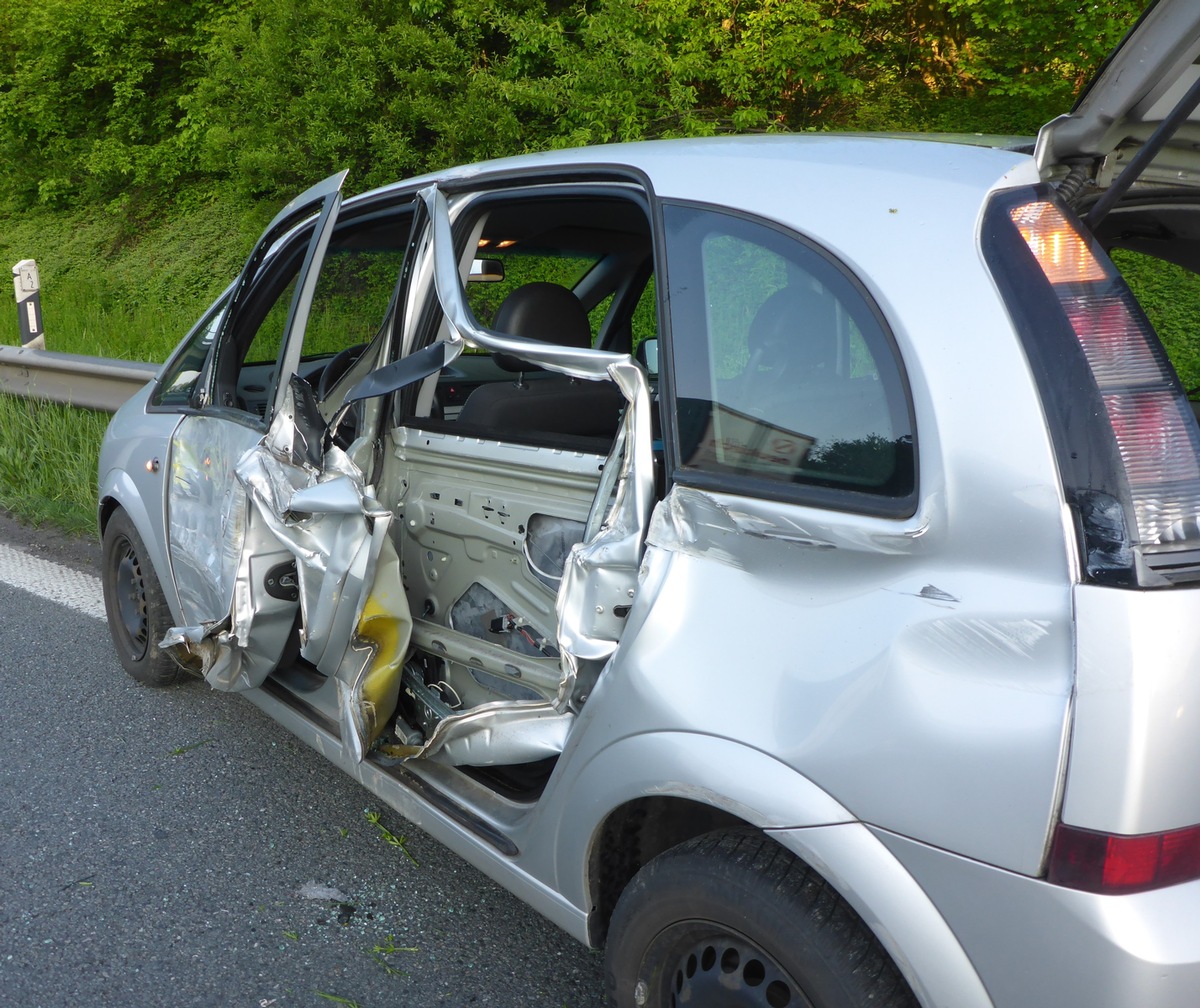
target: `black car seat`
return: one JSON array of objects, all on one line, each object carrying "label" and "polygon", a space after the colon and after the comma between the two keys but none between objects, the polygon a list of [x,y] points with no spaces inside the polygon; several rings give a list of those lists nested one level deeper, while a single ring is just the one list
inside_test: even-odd
[{"label": "black car seat", "polygon": [[864,342],[859,350],[858,377],[854,376],[849,321],[838,319],[838,303],[831,292],[800,283],[776,291],[759,307],[748,332],[748,364],[737,380],[739,396],[745,412],[774,427],[812,437],[819,452],[836,443],[861,442],[874,437],[889,442],[896,437],[884,389],[876,377],[874,364]]},{"label": "black car seat", "polygon": [[[558,374],[538,375],[532,379],[525,377],[542,369],[511,354],[497,353],[493,358],[499,367],[516,375],[515,382],[498,382],[480,387],[469,395],[458,417],[457,424],[493,428],[502,439],[506,432],[530,432],[611,438],[616,433],[625,399],[612,382],[581,380]],[[506,334],[570,347],[585,348],[591,347],[591,330],[586,311],[574,293],[556,283],[536,282],[520,286],[506,297],[497,312],[492,328]]]}]

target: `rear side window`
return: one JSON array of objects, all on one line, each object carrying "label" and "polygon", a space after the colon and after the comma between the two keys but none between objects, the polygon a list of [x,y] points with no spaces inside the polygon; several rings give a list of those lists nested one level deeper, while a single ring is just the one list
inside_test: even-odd
[{"label": "rear side window", "polygon": [[861,287],[829,256],[793,235],[765,223],[702,207],[669,204],[665,209],[678,460],[681,480],[740,483],[742,489],[845,509],[887,514],[911,513],[915,483],[913,432],[906,388],[894,345]]}]

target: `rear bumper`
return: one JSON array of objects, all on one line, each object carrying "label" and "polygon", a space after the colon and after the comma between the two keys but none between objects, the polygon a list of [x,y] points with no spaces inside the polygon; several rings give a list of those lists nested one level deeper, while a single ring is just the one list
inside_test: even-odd
[{"label": "rear bumper", "polygon": [[1128,896],[1101,896],[1067,889],[968,860],[893,835],[877,832],[878,839],[896,856],[930,898],[960,942],[996,1008],[1027,1008],[1031,1005],[1084,1006],[1096,1008],[1195,1008],[1200,992],[1200,881]]}]

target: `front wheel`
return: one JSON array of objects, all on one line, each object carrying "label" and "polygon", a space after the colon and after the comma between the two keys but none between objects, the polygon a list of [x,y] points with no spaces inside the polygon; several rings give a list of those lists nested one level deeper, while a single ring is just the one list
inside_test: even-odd
[{"label": "front wheel", "polygon": [[816,873],[776,843],[751,829],[712,833],[687,842],[655,858],[636,875],[619,900],[610,925],[607,958],[607,991],[616,1008],[915,1008],[917,1002],[885,950],[849,905]]},{"label": "front wheel", "polygon": [[184,672],[171,655],[157,645],[171,625],[170,613],[159,581],[148,559],[144,543],[125,511],[119,509],[111,517],[103,534],[102,582],[107,618],[115,649],[124,668],[133,679],[147,686],[167,686],[176,682]]}]

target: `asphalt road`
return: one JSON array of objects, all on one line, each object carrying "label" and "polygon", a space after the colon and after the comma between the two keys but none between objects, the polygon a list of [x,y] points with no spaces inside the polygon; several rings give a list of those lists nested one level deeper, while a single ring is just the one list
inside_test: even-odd
[{"label": "asphalt road", "polygon": [[[602,1005],[602,960],[394,813],[239,697],[215,693],[199,682],[161,691],[138,687],[126,677],[112,654],[104,622],[23,590],[0,585],[0,1006],[47,1008],[90,1006],[189,1006],[414,1008],[436,1005],[545,1006],[579,1008]],[[96,554],[91,544],[27,534],[0,520],[0,542],[74,566],[88,565]],[[365,817],[368,809],[381,813],[380,825],[405,841],[416,865]]]}]

